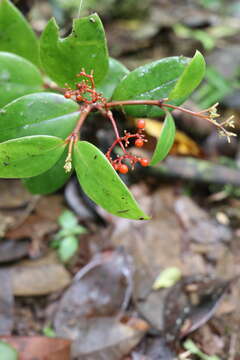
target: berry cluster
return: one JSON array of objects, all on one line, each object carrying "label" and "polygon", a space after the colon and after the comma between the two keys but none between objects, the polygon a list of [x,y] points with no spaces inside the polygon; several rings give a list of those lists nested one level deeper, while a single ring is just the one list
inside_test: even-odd
[{"label": "berry cluster", "polygon": [[[125,131],[125,135],[116,139],[111,146],[106,154],[106,156],[116,171],[122,174],[126,174],[129,170],[129,167],[122,161],[126,161],[130,162],[131,168],[134,169],[135,164],[138,163],[142,166],[145,167],[149,165],[149,160],[145,158],[138,157],[131,154],[126,150],[129,144],[129,139],[135,139],[134,143],[136,147],[141,148],[147,140],[145,138],[143,132],[145,128],[145,122],[143,119],[139,119],[137,123],[137,132],[133,134]],[[118,155],[116,159],[114,160],[110,157],[113,150],[116,145],[120,145],[123,151],[123,155]]]},{"label": "berry cluster", "polygon": [[[93,73],[87,74],[84,69],[76,76],[78,77],[83,77],[83,80],[76,84],[76,89],[74,90],[68,87],[64,94],[65,98],[74,100],[78,102],[80,106],[79,108],[80,116],[78,121],[72,133],[67,137],[66,141],[69,145],[69,149],[64,168],[67,172],[71,172],[72,152],[73,145],[78,140],[81,127],[91,111],[96,110],[100,111],[111,123],[115,134],[116,139],[115,140],[107,152],[106,157],[117,172],[125,174],[129,171],[129,167],[125,162],[130,163],[130,167],[134,169],[135,164],[138,163],[144,167],[149,165],[148,159],[135,156],[128,152],[127,148],[130,143],[129,139],[133,139],[136,147],[141,148],[147,140],[145,138],[143,132],[145,128],[145,121],[142,119],[138,120],[137,127],[137,132],[133,134],[125,131],[124,136],[120,136],[113,114],[110,108],[118,106],[131,105],[145,105],[156,106],[165,111],[167,109],[177,110],[208,121],[216,126],[221,136],[226,136],[229,142],[232,136],[236,136],[236,134],[225,129],[225,127],[229,127],[234,128],[234,123],[232,117],[222,122],[217,122],[216,119],[220,116],[217,112],[217,104],[214,105],[207,109],[197,112],[192,111],[181,107],[166,103],[168,99],[152,100],[137,100],[115,101],[109,102],[96,90]],[[112,152],[116,145],[121,147],[122,155],[118,155],[113,161],[112,156]]]},{"label": "berry cluster", "polygon": [[87,74],[83,68],[80,73],[75,76],[80,77],[85,77],[85,79],[80,82],[76,84],[76,89],[72,89],[66,84],[68,86],[66,91],[64,94],[65,98],[70,99],[76,100],[78,102],[86,104],[91,104],[100,103],[104,104],[106,103],[106,99],[102,96],[102,94],[96,91],[94,80],[93,72],[90,73],[92,74]]},{"label": "berry cluster", "polygon": [[[72,161],[72,145],[78,140],[80,128],[90,112],[95,109],[101,112],[105,117],[109,119],[113,127],[116,138],[106,154],[106,156],[116,171],[122,174],[126,174],[130,168],[122,161],[126,161],[130,162],[131,168],[134,169],[135,164],[138,163],[145,167],[149,165],[149,161],[144,158],[137,157],[129,153],[126,149],[130,143],[129,139],[135,139],[135,147],[141,148],[147,140],[145,138],[143,132],[145,128],[145,121],[142,119],[138,120],[137,127],[137,132],[133,134],[125,131],[124,136],[120,137],[116,123],[112,113],[109,108],[109,104],[101,93],[97,92],[95,85],[93,73],[87,74],[84,69],[76,76],[85,78],[82,81],[76,84],[76,89],[73,89],[67,85],[67,88],[64,94],[65,98],[74,100],[80,103],[80,118],[73,132],[68,137],[66,141],[69,145],[68,155],[65,162],[64,168],[66,172],[70,172],[72,167],[71,163]],[[123,153],[122,157],[118,155],[115,160],[112,159],[111,154],[115,146],[119,145],[121,148]]]}]

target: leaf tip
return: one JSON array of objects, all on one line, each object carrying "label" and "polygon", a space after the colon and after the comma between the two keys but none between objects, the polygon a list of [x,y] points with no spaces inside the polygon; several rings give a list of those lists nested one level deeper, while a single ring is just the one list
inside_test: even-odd
[{"label": "leaf tip", "polygon": [[196,50],[194,55],[191,61],[191,62],[195,60],[197,60],[200,66],[202,66],[202,72],[205,73],[206,65],[205,59],[201,52],[198,50]]},{"label": "leaf tip", "polygon": [[151,220],[151,217],[147,215],[144,213],[143,212],[143,216],[141,216],[137,219],[141,221],[146,220]]},{"label": "leaf tip", "polygon": [[44,35],[45,32],[49,33],[53,32],[53,33],[58,35],[59,29],[59,27],[55,18],[53,16],[48,22],[43,32]]}]

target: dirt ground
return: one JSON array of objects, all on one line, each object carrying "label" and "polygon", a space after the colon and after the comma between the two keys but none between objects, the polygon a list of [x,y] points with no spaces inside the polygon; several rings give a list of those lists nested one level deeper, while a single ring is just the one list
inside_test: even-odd
[{"label": "dirt ground", "polygon": [[[238,243],[240,239],[240,150],[238,136],[229,144],[224,138],[220,138],[212,126],[185,114],[174,112],[177,128],[176,140],[168,158],[156,167],[137,170],[124,178],[144,211],[151,215],[151,220],[143,222],[114,217],[93,204],[81,191],[74,174],[66,186],[54,194],[46,196],[30,195],[19,180],[0,180],[0,335],[23,351],[22,359],[144,360],[199,360],[240,360],[240,247]],[[194,109],[201,109],[219,102],[222,117],[235,116],[237,134],[239,130],[240,108],[240,7],[238,1],[208,0],[189,1],[145,0],[145,2],[108,0],[88,3],[83,2],[82,15],[96,9],[101,16],[105,27],[110,54],[124,63],[129,69],[163,57],[178,55],[192,56],[197,48],[205,55],[209,69],[205,81],[184,106]],[[27,17],[39,35],[52,15],[56,16],[64,34],[70,33],[71,19],[78,11],[77,1],[20,1],[15,3]],[[59,217],[69,209],[86,232],[76,236],[80,246],[69,263],[65,264],[59,259],[58,251],[54,246],[54,238],[61,228]],[[90,122],[85,131],[85,137],[98,143],[103,152],[113,135],[105,124],[101,129]],[[146,119],[147,147],[139,153],[149,156],[155,145],[162,121],[162,119]],[[121,114],[115,114],[123,129],[131,127],[134,121]]]}]

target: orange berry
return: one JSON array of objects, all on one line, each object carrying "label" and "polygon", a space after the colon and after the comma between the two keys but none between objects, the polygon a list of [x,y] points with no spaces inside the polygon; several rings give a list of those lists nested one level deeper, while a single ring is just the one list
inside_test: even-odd
[{"label": "orange berry", "polygon": [[143,119],[139,119],[137,123],[137,128],[140,129],[144,129],[145,127],[145,120]]},{"label": "orange berry", "polygon": [[119,169],[118,169],[121,174],[126,174],[128,172],[128,168],[127,165],[123,164],[122,163],[119,167]]},{"label": "orange berry", "polygon": [[119,164],[115,163],[116,164],[113,164],[114,169],[117,171],[119,170]]},{"label": "orange berry", "polygon": [[143,167],[147,167],[149,164],[149,160],[144,158],[143,157],[140,161],[140,163]]},{"label": "orange berry", "polygon": [[67,91],[66,93],[65,91],[64,97],[68,99],[71,98],[71,93]]},{"label": "orange berry", "polygon": [[144,145],[144,141],[140,138],[138,138],[137,140],[136,138],[135,145],[135,146],[140,148],[141,147]]},{"label": "orange berry", "polygon": [[82,96],[81,95],[77,95],[76,98],[77,101],[82,101]]}]

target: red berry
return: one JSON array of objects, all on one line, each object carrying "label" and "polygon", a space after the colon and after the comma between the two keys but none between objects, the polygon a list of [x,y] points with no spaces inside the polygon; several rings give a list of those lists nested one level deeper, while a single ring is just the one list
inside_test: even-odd
[{"label": "red berry", "polygon": [[144,167],[148,166],[149,164],[149,160],[144,158],[143,157],[140,161],[140,164]]},{"label": "red berry", "polygon": [[122,163],[119,167],[119,169],[118,169],[121,174],[126,174],[128,172],[128,168],[127,165],[123,164]]},{"label": "red berry", "polygon": [[119,164],[115,163],[116,164],[113,164],[114,169],[117,171],[119,170]]},{"label": "red berry", "polygon": [[135,145],[135,146],[140,148],[141,147],[144,145],[144,141],[140,138],[138,138],[137,140],[136,138]]},{"label": "red berry", "polygon": [[137,123],[137,128],[140,129],[144,129],[145,127],[145,120],[143,119],[139,119]]},{"label": "red berry", "polygon": [[82,96],[81,95],[77,95],[76,98],[77,101],[82,101]]},{"label": "red berry", "polygon": [[68,99],[71,98],[71,93],[67,91],[66,93],[65,91],[64,97]]}]

